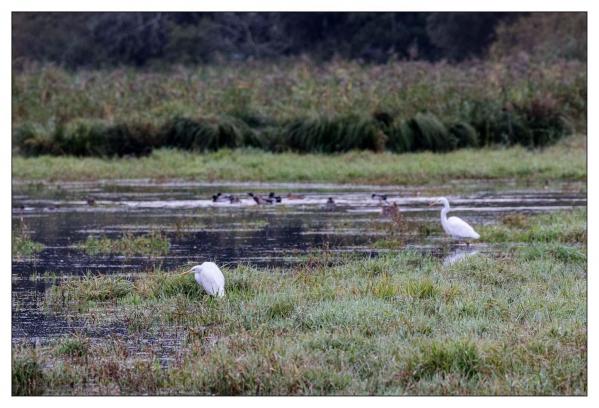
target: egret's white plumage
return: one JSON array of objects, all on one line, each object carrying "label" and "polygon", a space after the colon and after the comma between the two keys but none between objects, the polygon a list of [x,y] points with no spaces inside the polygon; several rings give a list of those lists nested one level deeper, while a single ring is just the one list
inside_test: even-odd
[{"label": "egret's white plumage", "polygon": [[194,276],[197,283],[201,285],[208,294],[214,296],[223,297],[224,295],[225,279],[221,271],[215,263],[211,262],[205,262],[200,265],[197,265],[190,269],[190,273],[194,273]]},{"label": "egret's white plumage", "polygon": [[467,223],[459,217],[451,217],[447,218],[447,213],[450,209],[448,200],[444,196],[433,203],[434,204],[442,204],[443,206],[441,213],[441,223],[445,233],[456,239],[479,239],[480,235]]}]

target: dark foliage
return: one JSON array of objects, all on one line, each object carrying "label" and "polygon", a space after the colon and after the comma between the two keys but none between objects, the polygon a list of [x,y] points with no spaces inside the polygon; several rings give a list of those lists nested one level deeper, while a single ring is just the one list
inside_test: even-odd
[{"label": "dark foliage", "polygon": [[502,20],[511,19],[519,15],[516,13],[498,13],[466,12],[446,13],[430,13],[426,19],[426,31],[432,44],[439,48],[443,56],[451,60],[461,60],[466,58],[479,56],[485,51],[494,39],[496,25]]},{"label": "dark foliage", "polygon": [[166,147],[197,151],[213,151],[222,148],[250,147],[276,152],[286,151],[331,153],[358,150],[405,152],[424,151],[442,152],[467,147],[473,148],[491,145],[522,145],[528,147],[540,147],[552,144],[560,138],[572,132],[569,120],[561,114],[556,103],[551,98],[533,99],[529,104],[500,106],[491,100],[472,103],[469,119],[445,124],[431,113],[420,113],[411,118],[403,120],[386,112],[376,112],[369,116],[352,115],[333,117],[300,118],[286,123],[278,123],[249,114],[239,117],[227,115],[194,119],[176,116],[158,127],[153,124],[135,123],[110,124],[95,120],[78,120],[49,129],[27,123],[14,130],[13,142],[19,152],[26,155],[40,154],[108,157],[129,155],[136,156],[148,154],[155,148]]},{"label": "dark foliage", "polygon": [[309,55],[313,58],[327,60],[336,56],[379,63],[394,58],[431,60],[441,58],[458,60],[483,54],[493,37],[496,24],[518,13],[435,13],[317,12],[313,13],[277,12],[210,13],[206,12],[117,12],[67,13],[20,12],[12,14],[12,49],[15,68],[25,60],[57,63],[70,68],[124,65],[143,66],[150,64],[201,63],[228,60],[260,59],[294,55]]}]

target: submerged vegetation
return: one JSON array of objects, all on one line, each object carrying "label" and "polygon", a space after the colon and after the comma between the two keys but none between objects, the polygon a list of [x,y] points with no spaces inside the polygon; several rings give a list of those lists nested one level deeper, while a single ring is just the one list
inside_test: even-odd
[{"label": "submerged vegetation", "polygon": [[147,234],[136,236],[130,233],[125,233],[122,238],[114,239],[106,237],[97,237],[89,236],[81,246],[88,255],[106,254],[111,253],[125,255],[163,255],[167,253],[170,245],[167,237],[160,233],[156,232],[152,232]]},{"label": "submerged vegetation", "polygon": [[[160,342],[173,329],[181,339],[176,358],[161,363],[160,347],[137,352],[122,339],[111,337],[91,342],[83,333],[42,346],[14,346],[13,351],[13,394],[128,394],[311,395],[315,394],[502,395],[583,395],[587,393],[586,260],[581,245],[585,240],[567,241],[552,233],[547,239],[527,246],[516,246],[503,257],[473,255],[448,266],[431,256],[408,251],[383,255],[372,259],[326,254],[287,269],[256,268],[243,265],[223,269],[227,282],[225,299],[214,299],[207,296],[190,275],[155,270],[128,277],[97,275],[69,278],[49,288],[44,302],[49,311],[67,312],[95,327],[124,327],[133,344],[142,344],[151,339]],[[584,212],[562,213],[551,216],[537,216],[504,223],[510,241],[522,238],[518,230],[523,222],[549,230],[558,218],[574,225],[572,229],[587,231]]]},{"label": "submerged vegetation", "polygon": [[405,62],[367,66],[352,62],[334,62],[318,65],[307,61],[296,60],[275,64],[257,63],[234,67],[201,66],[162,73],[148,73],[125,69],[70,73],[50,65],[15,73],[13,80],[13,144],[19,153],[30,155],[42,154],[88,156],[146,155],[156,148],[167,147],[204,152],[227,148],[251,147],[273,152],[314,152],[329,153],[353,150],[389,151],[393,152],[442,151],[498,145],[546,146],[577,129],[584,132],[586,117],[586,69],[583,63],[573,61],[531,66],[524,61],[514,60],[457,65],[441,63]]}]

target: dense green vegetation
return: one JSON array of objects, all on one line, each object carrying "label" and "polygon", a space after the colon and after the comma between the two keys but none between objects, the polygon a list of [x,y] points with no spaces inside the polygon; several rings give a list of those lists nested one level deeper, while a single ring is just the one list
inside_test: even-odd
[{"label": "dense green vegetation", "polygon": [[449,153],[419,153],[399,155],[388,153],[354,152],[331,155],[318,154],[268,153],[258,151],[228,150],[201,154],[163,149],[155,151],[149,156],[133,160],[124,158],[114,159],[59,157],[44,156],[32,158],[13,157],[13,178],[21,180],[92,180],[100,178],[182,178],[200,180],[210,180],[324,182],[384,184],[434,184],[459,179],[497,179],[514,178],[539,184],[549,180],[586,180],[586,136],[575,136],[567,139],[554,146],[541,151],[531,151],[518,147],[503,149],[464,149]]},{"label": "dense green vegetation", "polygon": [[513,241],[535,243],[586,243],[587,239],[586,230],[586,210],[574,210],[570,212],[553,213],[541,215],[530,218],[521,214],[508,216],[504,217],[501,223],[496,225],[481,226],[480,230],[482,239],[486,242],[511,242]]},{"label": "dense green vegetation", "polygon": [[[447,151],[459,148],[518,144],[528,147],[546,146],[575,131],[586,132],[586,16],[582,13],[363,13],[145,13],[21,13],[15,15],[14,38],[15,49],[22,50],[24,61],[37,60],[44,64],[18,63],[13,76],[13,144],[16,153],[86,156],[140,156],[162,147],[199,151],[249,147],[275,152],[341,152],[353,150],[391,151],[399,153],[419,151]],[[292,57],[302,46],[288,52],[276,46],[279,37],[292,38],[309,22],[314,36],[305,44],[315,48],[301,57]],[[173,57],[160,69],[139,69],[149,59],[165,59],[164,47],[195,56],[210,65],[173,65]],[[412,41],[430,51],[436,47],[455,62],[490,48],[488,58],[449,65],[446,61],[426,62],[415,54]],[[261,49],[251,60],[236,64],[227,59],[213,60],[201,42],[210,40],[214,48],[220,42],[225,55],[249,55]],[[364,49],[371,53],[378,48],[382,55],[393,49],[410,55],[410,59],[371,58],[371,64],[357,58]],[[86,54],[93,47],[81,45],[90,40],[107,54],[99,59],[112,62],[104,66]],[[172,39],[185,32],[200,44],[194,52]],[[333,43],[342,58],[322,59],[317,56]],[[39,30],[49,29],[47,41],[40,47],[24,46],[39,37]],[[129,28],[116,40],[107,40],[118,31],[107,30],[109,22]],[[68,29],[81,44],[59,47]],[[245,33],[238,38],[229,30],[220,30],[239,23]],[[85,52],[85,57],[60,56],[67,47],[69,53]],[[282,32],[263,31],[275,21]],[[57,21],[72,21],[68,28],[57,28]],[[252,32],[252,47],[243,37]],[[531,33],[530,27],[543,33],[542,37]],[[80,68],[74,72],[63,68],[74,65]],[[114,45],[125,40],[127,47]],[[110,67],[120,60],[119,68]],[[389,30],[379,30],[390,23]],[[297,37],[306,41],[305,33]],[[530,52],[521,49],[524,43]]]},{"label": "dense green vegetation", "polygon": [[558,62],[549,65],[523,66],[521,61],[507,60],[499,64],[484,62],[455,65],[408,62],[369,66],[348,62],[335,62],[318,66],[302,60],[278,64],[246,64],[242,67],[201,67],[162,73],[148,73],[126,69],[70,73],[51,66],[20,72],[13,77],[13,144],[20,153],[33,155],[46,154],[85,156],[144,155],[161,146],[200,151],[239,147],[253,147],[275,152],[340,152],[352,150],[407,152],[423,150],[446,151],[462,147],[520,144],[529,147],[549,145],[578,127],[583,130],[586,119],[586,66],[576,62]]},{"label": "dense green vegetation", "polygon": [[565,219],[584,234],[549,234],[524,246],[516,246],[501,257],[475,255],[448,266],[430,256],[404,251],[371,259],[339,257],[325,251],[290,269],[259,269],[241,265],[223,269],[227,282],[225,299],[208,298],[190,275],[155,270],[126,277],[99,275],[70,278],[49,289],[45,302],[49,311],[67,311],[95,326],[124,325],[133,344],[141,344],[143,339],[168,336],[170,327],[186,334],[175,359],[162,369],[158,362],[160,347],[138,353],[127,347],[123,340],[110,338],[92,342],[82,333],[42,347],[18,346],[13,349],[13,394],[283,394],[417,394],[582,395],[587,393],[586,280],[586,211],[505,220],[501,227],[512,242],[523,238],[519,227],[525,222],[550,232],[556,219]]}]

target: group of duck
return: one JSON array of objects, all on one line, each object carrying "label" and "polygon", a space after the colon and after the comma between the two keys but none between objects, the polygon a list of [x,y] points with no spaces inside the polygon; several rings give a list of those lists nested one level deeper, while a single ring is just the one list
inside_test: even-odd
[{"label": "group of duck", "polygon": [[[278,195],[271,191],[266,197],[252,192],[246,194],[248,194],[258,205],[269,204],[281,203],[283,198],[282,196]],[[217,202],[221,202],[238,203],[241,201],[240,197],[232,194],[225,195],[220,192],[212,196],[212,201],[216,203]],[[288,200],[296,200],[303,199],[306,197],[303,195],[289,193],[284,197]]]},{"label": "group of duck", "polygon": [[[257,205],[268,205],[282,202],[283,198],[287,200],[301,200],[305,198],[305,195],[289,193],[286,196],[276,195],[275,192],[271,192],[267,195],[261,195],[250,192],[246,194],[252,198]],[[373,193],[370,198],[378,200],[383,206],[383,215],[388,216],[392,216],[399,213],[399,208],[396,202],[389,204],[387,194],[383,194]],[[223,194],[221,191],[211,196],[214,203],[222,203],[227,202],[231,204],[242,202],[240,196],[232,194]],[[337,207],[333,197],[328,197],[325,207],[326,210],[333,210]]]}]

